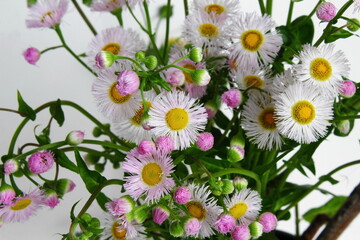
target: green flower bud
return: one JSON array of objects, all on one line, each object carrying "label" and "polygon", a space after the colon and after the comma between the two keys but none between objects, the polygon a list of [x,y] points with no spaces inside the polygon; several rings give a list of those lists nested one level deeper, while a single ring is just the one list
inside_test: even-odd
[{"label": "green flower bud", "polygon": [[179,237],[183,235],[184,231],[183,223],[180,222],[180,221],[176,221],[170,224],[170,226],[169,231],[171,235],[175,237]]},{"label": "green flower bud", "polygon": [[339,131],[341,134],[345,134],[345,135],[349,133],[350,129],[350,121],[346,119],[347,120],[343,120],[338,123],[336,123],[336,127]]},{"label": "green flower bud", "polygon": [[96,65],[99,69],[103,69],[111,67],[113,65],[117,58],[116,57],[113,53],[105,51],[100,51],[95,57]]},{"label": "green flower bud", "polygon": [[154,56],[148,56],[144,61],[145,66],[150,70],[152,70],[156,68],[158,64],[158,61],[156,57]]},{"label": "green flower bud", "polygon": [[142,51],[138,51],[140,52],[136,52],[135,57],[138,61],[141,61],[145,59],[145,53]]},{"label": "green flower bud", "polygon": [[68,134],[66,138],[66,142],[70,145],[78,145],[83,142],[84,136],[85,135],[84,132],[77,130],[73,130],[75,131],[72,131]]},{"label": "green flower bud", "polygon": [[92,216],[88,213],[86,213],[82,215],[81,218],[83,221],[88,223],[89,222],[92,220]]},{"label": "green flower bud", "polygon": [[198,47],[196,47],[192,49],[191,50],[189,54],[190,61],[191,60],[195,62],[201,62],[203,58],[203,56],[202,49]]},{"label": "green flower bud", "polygon": [[358,19],[354,18],[351,18],[353,19],[349,19],[352,21],[348,21],[347,24],[348,26],[347,27],[349,31],[355,32],[359,30],[360,22]]},{"label": "green flower bud", "polygon": [[211,78],[207,70],[205,69],[194,69],[190,74],[194,83],[199,86],[204,86],[208,85],[211,79]]},{"label": "green flower bud", "polygon": [[240,177],[235,177],[234,180],[234,186],[238,191],[242,191],[240,190],[247,188],[248,184],[248,183],[247,179]]},{"label": "green flower bud", "polygon": [[241,131],[240,129],[237,134],[234,136],[232,138],[230,142],[230,146],[235,145],[241,146],[243,149],[245,146],[245,139],[243,133],[242,129]]},{"label": "green flower bud", "polygon": [[93,136],[96,137],[100,137],[103,133],[103,132],[99,127],[95,127],[92,132]]},{"label": "green flower bud", "polygon": [[244,157],[245,150],[240,146],[238,145],[232,145],[228,152],[227,160],[230,162],[236,162],[241,161]]},{"label": "green flower bud", "polygon": [[92,165],[93,165],[97,164],[100,159],[100,157],[101,156],[97,155],[91,153],[87,153],[84,158],[84,160],[85,160],[87,164]]},{"label": "green flower bud", "polygon": [[225,179],[223,180],[222,181],[223,184],[222,189],[222,194],[231,194],[234,190],[234,186],[232,182],[232,181]]},{"label": "green flower bud", "polygon": [[146,204],[139,206],[134,209],[134,218],[138,223],[142,223],[149,217],[151,212],[149,208]]},{"label": "green flower bud", "polygon": [[254,222],[253,222],[249,225],[250,233],[253,239],[256,239],[260,237],[263,233],[263,228],[262,224],[256,221]]}]

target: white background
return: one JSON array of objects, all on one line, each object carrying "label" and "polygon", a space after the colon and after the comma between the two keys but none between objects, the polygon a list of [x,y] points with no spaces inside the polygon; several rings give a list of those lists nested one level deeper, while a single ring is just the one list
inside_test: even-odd
[{"label": "white background", "polygon": [[[54,31],[49,29],[26,29],[25,22],[27,15],[26,0],[0,0],[0,107],[17,109],[16,90],[20,91],[29,105],[35,108],[48,101],[54,100],[58,98],[73,101],[84,107],[91,113],[103,122],[107,122],[97,110],[90,91],[94,77],[63,49],[48,52],[43,55],[36,66],[29,65],[22,59],[22,52],[28,47],[32,46],[42,50],[48,47],[59,45],[60,41]],[[83,205],[89,196],[78,177],[64,170],[60,175],[72,179],[79,184],[74,191],[66,195],[60,205],[53,210],[45,209],[38,211],[36,216],[23,223],[5,224],[0,229],[0,240],[38,239],[37,240],[61,239],[56,233],[67,233],[69,225],[69,214],[72,204],[81,199],[79,206]],[[353,160],[360,159],[359,138],[360,129],[358,121],[355,128],[349,137],[343,138],[332,136],[320,146],[314,157],[318,176],[325,174],[340,165]],[[67,42],[77,53],[85,52],[92,37],[91,33],[70,3],[70,10],[65,16],[61,25]],[[61,129],[54,123],[51,137],[53,141],[63,140],[69,131],[76,129],[84,130],[90,139],[93,125],[86,119],[70,108],[64,107],[66,118],[65,125]],[[349,195],[352,190],[359,182],[360,166],[354,166],[338,173],[334,177],[341,182],[335,186],[325,183],[321,187],[339,195]],[[350,61],[352,68],[350,75],[352,80],[359,82],[360,71],[358,66],[360,62],[359,47],[360,39],[355,36],[349,39],[338,41],[336,48],[343,50]],[[0,112],[0,155],[6,154],[11,137],[21,120],[17,115],[7,112]],[[98,31],[118,25],[116,19],[111,14],[90,12],[87,8],[83,8]],[[48,123],[48,111],[43,111],[37,118],[35,123],[31,123],[20,136],[16,146],[29,142],[35,142],[32,132],[35,125],[40,124],[42,128]],[[315,191],[300,203],[300,212],[304,213],[310,208],[320,206],[330,198]],[[184,15],[184,11],[180,0],[175,0],[174,17],[171,24],[171,37],[179,36]],[[286,19],[289,1],[281,0],[274,0],[273,12],[275,21],[280,25],[285,23]],[[355,239],[360,233],[359,225],[360,221],[359,216],[349,227],[340,238],[344,240]],[[294,17],[310,12],[317,1],[306,1],[295,4]],[[308,179],[295,171],[289,179],[298,184],[314,184],[319,178],[310,174]],[[257,1],[243,0],[241,8],[245,11],[259,11]],[[294,233],[294,219],[279,224],[279,229]],[[317,30],[315,40],[319,37],[324,26],[314,17],[314,23]],[[120,170],[107,170],[107,177],[118,178],[122,176]],[[126,28],[131,26],[139,31],[134,22],[129,22],[131,17],[127,12],[124,16]],[[96,206],[89,210],[93,215],[103,219],[103,214]],[[118,197],[119,188],[111,188],[106,191],[110,197]],[[165,0],[153,1],[150,5],[155,12],[160,4],[165,4]],[[21,183],[22,189],[31,190],[35,187],[27,183]],[[307,226],[306,221],[301,221],[301,231],[305,230]],[[333,1],[339,8],[346,0]],[[163,39],[163,30],[158,32],[158,39]],[[355,16],[350,9],[346,16]],[[51,177],[54,172],[50,172],[47,176]]]}]

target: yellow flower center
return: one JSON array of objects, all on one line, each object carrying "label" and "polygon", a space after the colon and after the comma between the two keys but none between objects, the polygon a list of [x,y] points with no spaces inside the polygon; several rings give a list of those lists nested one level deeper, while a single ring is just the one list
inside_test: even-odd
[{"label": "yellow flower center", "polygon": [[234,205],[234,206],[230,208],[230,211],[229,209],[231,215],[236,219],[238,219],[242,217],[246,214],[248,207],[248,205],[244,202],[239,202]]},{"label": "yellow flower center", "polygon": [[331,65],[326,59],[322,58],[315,58],[310,64],[310,73],[312,77],[316,80],[321,81],[325,81],[329,79],[332,75],[332,67]]},{"label": "yellow flower center", "polygon": [[292,106],[292,116],[295,121],[301,124],[305,125],[311,123],[314,119],[316,115],[316,111],[314,106],[313,105],[313,104],[308,101],[304,100],[300,101],[299,101]]},{"label": "yellow flower center", "polygon": [[114,54],[115,55],[119,55],[117,54],[121,51],[121,47],[120,44],[116,43],[112,42],[114,43],[109,43],[105,45],[102,49],[104,51],[110,52]]},{"label": "yellow flower center", "polygon": [[[192,84],[193,82],[192,78],[190,74],[191,73],[185,72],[187,71],[182,71],[185,77],[185,81],[188,83]],[[185,64],[185,65],[181,67],[191,70],[195,70],[197,68],[192,64]]]},{"label": "yellow flower center", "polygon": [[43,23],[45,22],[45,18],[48,17],[51,19],[52,19],[52,13],[53,12],[49,11],[45,13],[44,13],[40,19],[40,22]]},{"label": "yellow flower center", "polygon": [[11,210],[16,211],[22,210],[28,207],[32,202],[31,198],[29,196],[28,198],[22,199],[17,202],[16,203],[15,205],[10,207]]},{"label": "yellow flower center", "polygon": [[[142,106],[137,110],[135,114],[131,119],[132,124],[138,126],[142,125],[141,124],[141,122],[144,112],[145,112],[143,103]],[[152,102],[146,101],[148,108],[150,108],[152,104],[150,103]]]},{"label": "yellow flower center", "polygon": [[198,32],[199,30],[200,35],[206,38],[212,39],[213,38],[219,36],[219,30],[217,26],[213,24],[209,23],[203,23],[205,24],[201,24],[198,28]]},{"label": "yellow flower center", "polygon": [[249,51],[254,52],[258,50],[260,48],[264,41],[264,37],[262,33],[260,31],[256,30],[247,30],[249,31],[245,31],[240,37],[240,39],[244,49]]},{"label": "yellow flower center", "polygon": [[127,230],[121,225],[117,222],[114,222],[114,223],[112,227],[112,236],[113,236],[115,240],[126,240],[126,236]]},{"label": "yellow flower center", "polygon": [[205,219],[206,215],[206,210],[202,204],[203,203],[201,203],[197,201],[188,201],[190,202],[186,203],[186,207],[189,212],[191,216],[196,218],[200,221],[204,219]]},{"label": "yellow flower center", "polygon": [[121,104],[126,102],[131,98],[131,94],[125,95],[120,94],[118,90],[116,88],[116,82],[115,82],[110,86],[108,94],[110,98],[113,102],[117,104]]},{"label": "yellow flower center", "polygon": [[186,128],[187,125],[189,120],[189,116],[188,112],[181,108],[174,108],[172,109],[166,113],[166,122],[169,128],[174,131],[182,130],[182,129]]},{"label": "yellow flower center", "polygon": [[212,12],[214,12],[219,15],[225,11],[225,9],[222,5],[216,4],[211,4],[207,5],[204,9],[206,12],[210,14]]},{"label": "yellow flower center", "polygon": [[264,81],[259,77],[255,75],[249,75],[245,77],[244,77],[243,81],[244,81],[246,88],[254,87],[259,88],[263,88],[264,86]]},{"label": "yellow flower center", "polygon": [[163,177],[163,172],[159,164],[153,162],[147,164],[143,167],[141,175],[142,177],[143,182],[150,186],[154,186],[161,182],[161,181]]},{"label": "yellow flower center", "polygon": [[274,116],[274,109],[273,107],[269,107],[264,109],[263,110],[260,114],[258,118],[258,120],[260,124],[264,129],[271,130],[276,129],[276,126]]}]

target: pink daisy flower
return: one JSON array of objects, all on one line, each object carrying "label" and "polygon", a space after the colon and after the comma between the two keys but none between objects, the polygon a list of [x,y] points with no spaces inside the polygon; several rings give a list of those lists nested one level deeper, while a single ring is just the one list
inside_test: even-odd
[{"label": "pink daisy flower", "polygon": [[134,154],[131,152],[126,156],[125,161],[122,165],[122,169],[131,175],[123,178],[126,182],[124,185],[125,190],[135,199],[137,199],[144,195],[146,195],[145,202],[153,201],[158,199],[169,193],[169,192],[175,185],[174,181],[170,175],[173,171],[174,166],[171,158],[167,155],[159,151],[158,151],[153,154],[140,155]]},{"label": "pink daisy flower", "polygon": [[37,189],[32,192],[21,197],[17,197],[15,201],[11,204],[3,206],[0,210],[0,218],[2,218],[4,222],[18,222],[27,220],[30,216],[34,214],[36,210],[38,210],[44,203],[44,197],[43,192],[39,189]]},{"label": "pink daisy flower", "polygon": [[63,16],[66,12],[68,7],[68,0],[38,0],[37,3],[32,6],[29,10],[29,17],[31,18],[26,20],[26,24],[28,28],[49,28],[59,24]]}]

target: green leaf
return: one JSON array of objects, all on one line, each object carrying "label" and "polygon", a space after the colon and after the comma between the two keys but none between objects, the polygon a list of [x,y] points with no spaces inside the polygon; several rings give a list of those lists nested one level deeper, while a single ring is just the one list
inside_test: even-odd
[{"label": "green leaf", "polygon": [[89,6],[91,6],[92,2],[92,0],[83,0],[83,4]]},{"label": "green leaf", "polygon": [[19,112],[23,114],[20,115],[24,117],[29,117],[30,119],[34,121],[36,117],[36,113],[23,99],[19,91],[17,91],[17,98],[19,106],[18,109]]},{"label": "green leaf", "polygon": [[76,173],[79,173],[78,168],[67,156],[65,153],[59,150],[52,150],[60,166]]},{"label": "green leaf", "polygon": [[215,116],[215,123],[222,129],[226,129],[229,124],[230,120],[221,112],[223,111],[218,111]]},{"label": "green leaf", "polygon": [[335,197],[334,197],[330,200],[324,205],[320,207],[311,209],[304,214],[303,217],[306,221],[311,222],[313,221],[315,217],[319,214],[325,214],[332,218],[337,212],[347,199],[347,197],[345,196],[337,196]]},{"label": "green leaf", "polygon": [[62,109],[61,105],[61,101],[59,98],[56,103],[50,106],[50,108],[49,108],[51,116],[56,120],[60,127],[63,125],[65,119],[63,110]]},{"label": "green leaf", "polygon": [[183,163],[179,163],[175,168],[175,175],[181,179],[182,179],[189,175],[188,169],[186,167]]},{"label": "green leaf", "polygon": [[291,23],[291,30],[302,45],[308,43],[312,43],[314,35],[314,25],[311,19],[307,16],[301,16],[297,18]]},{"label": "green leaf", "polygon": [[343,29],[339,29],[336,27],[332,26],[329,30],[330,33],[332,33],[325,38],[325,43],[330,43],[335,41],[341,38],[347,38],[353,35],[355,35],[354,34],[348,31]]},{"label": "green leaf", "polygon": [[78,201],[72,206],[70,214],[70,218],[73,222],[75,218],[76,218],[74,212],[76,206],[80,201],[81,200]]},{"label": "green leaf", "polygon": [[326,176],[322,176],[318,179],[322,181],[327,181],[329,182],[333,185],[337,184],[338,182],[339,184],[339,181],[335,179],[328,175],[324,175]]},{"label": "green leaf", "polygon": [[47,127],[43,129],[39,135],[36,134],[36,128],[40,125],[36,125],[34,128],[34,134],[36,139],[40,145],[45,145],[51,143],[51,141],[49,137],[50,131],[51,130]]},{"label": "green leaf", "polygon": [[36,4],[37,0],[27,0],[27,4],[29,8],[30,7],[35,4]]}]

